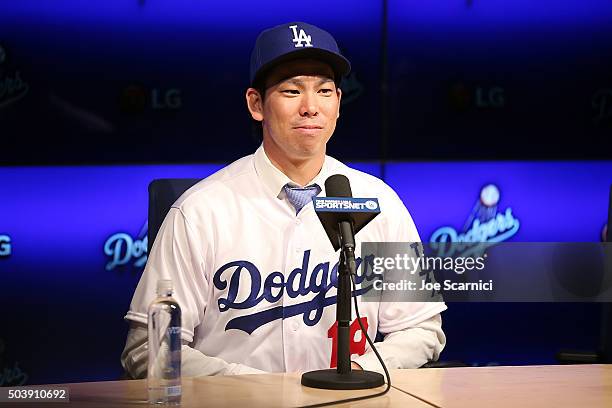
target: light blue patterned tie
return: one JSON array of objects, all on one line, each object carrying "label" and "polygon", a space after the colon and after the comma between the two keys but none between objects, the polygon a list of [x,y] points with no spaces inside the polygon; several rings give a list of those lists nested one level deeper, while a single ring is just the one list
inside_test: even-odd
[{"label": "light blue patterned tie", "polygon": [[317,184],[312,185],[305,187],[293,187],[287,184],[283,187],[289,201],[295,209],[297,215],[302,208],[308,203],[312,201],[312,198],[320,193],[321,189]]}]

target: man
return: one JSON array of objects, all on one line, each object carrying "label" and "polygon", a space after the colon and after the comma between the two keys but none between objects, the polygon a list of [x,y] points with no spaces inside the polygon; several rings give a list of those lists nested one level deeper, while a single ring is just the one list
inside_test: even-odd
[{"label": "man", "polygon": [[[327,32],[306,23],[289,23],[269,29],[259,34],[251,59],[251,86],[245,93],[251,117],[262,124],[263,144],[253,155],[242,158],[192,187],[173,205],[158,234],[126,319],[132,322],[122,360],[123,367],[134,378],[146,377],[146,310],[155,295],[155,285],[159,278],[171,278],[175,286],[175,296],[183,311],[182,373],[187,376],[312,370],[335,366],[335,303],[338,256],[334,251],[314,211],[311,200],[314,195],[324,195],[324,181],[332,174],[345,174],[349,179],[355,196],[378,197],[382,213],[356,235],[358,252],[361,242],[419,242],[418,233],[408,212],[393,190],[378,179],[350,168],[326,155],[326,144],[334,132],[342,95],[338,82],[350,69],[349,63],[340,53],[334,39]],[[386,337],[376,346],[389,368],[417,367],[437,357],[446,343],[439,313],[447,307],[442,303],[380,303],[359,301],[362,320],[372,338],[379,332]],[[380,365],[362,336],[356,335],[351,342],[353,368],[381,371]],[[359,257],[358,280],[367,279]]]}]

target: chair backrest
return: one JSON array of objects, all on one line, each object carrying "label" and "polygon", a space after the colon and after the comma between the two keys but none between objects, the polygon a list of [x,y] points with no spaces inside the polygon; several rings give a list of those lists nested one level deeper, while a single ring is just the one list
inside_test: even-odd
[{"label": "chair backrest", "polygon": [[[601,343],[600,345],[603,363],[612,363],[612,303],[604,303],[603,305],[601,329]],[[611,185],[610,192],[608,214],[607,231],[606,240],[610,246],[612,243],[612,187]],[[610,262],[612,256],[610,253],[611,249],[609,245],[606,250],[606,262]],[[606,266],[606,273],[610,273],[612,266],[608,263]]]},{"label": "chair backrest", "polygon": [[180,179],[157,179],[152,181],[148,187],[149,196],[148,215],[148,253],[150,253],[153,243],[161,225],[169,210],[179,197],[187,190],[201,180],[196,178],[182,178]]},{"label": "chair backrest", "polygon": [[610,189],[609,206],[608,213],[607,232],[606,241],[608,242],[612,242],[612,184]]}]

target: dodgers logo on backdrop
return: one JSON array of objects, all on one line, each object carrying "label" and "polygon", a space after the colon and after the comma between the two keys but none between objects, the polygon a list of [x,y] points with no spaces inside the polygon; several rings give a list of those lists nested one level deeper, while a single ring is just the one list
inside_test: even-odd
[{"label": "dodgers logo on backdrop", "polygon": [[[21,73],[17,68],[12,75],[5,71],[5,69],[0,69],[0,108],[6,107],[25,97],[30,88],[29,83],[22,78]],[[8,54],[5,48],[0,43],[0,66],[8,62]]]},{"label": "dodgers logo on backdrop", "polygon": [[[497,186],[491,183],[482,188],[479,199],[475,204],[461,232],[457,232],[452,226],[439,227],[430,238],[431,248],[437,250],[437,257],[450,257],[459,251],[464,256],[475,256],[482,255],[487,247],[495,243],[507,240],[516,234],[520,227],[520,222],[513,214],[511,208],[507,208],[503,211],[499,211],[497,205],[500,199],[500,192]],[[475,243],[475,245],[460,246],[455,243]]]},{"label": "dodgers logo on backdrop", "polygon": [[3,258],[11,256],[12,250],[11,240],[10,236],[0,234],[0,258]]},{"label": "dodgers logo on backdrop", "polygon": [[364,85],[358,80],[355,72],[351,71],[349,75],[343,79],[342,86],[342,94],[341,105],[343,107],[357,99],[364,91]]},{"label": "dodgers logo on backdrop", "polygon": [[0,337],[0,387],[24,385],[28,380],[28,376],[19,366],[18,362],[15,361],[12,367],[7,364],[7,365],[2,366],[3,356],[5,349],[4,341]]},{"label": "dodgers logo on backdrop", "polygon": [[[292,40],[295,44],[294,46],[297,48],[307,47],[311,47],[313,46],[311,42],[311,36],[306,34],[304,30],[303,29],[299,29],[299,35],[297,29],[298,25],[293,25],[288,27],[292,30],[293,36],[293,40]],[[305,45],[302,43],[305,42]]]},{"label": "dodgers logo on backdrop", "polygon": [[[219,268],[213,276],[213,283],[216,289],[223,291],[225,296],[218,298],[219,313],[224,313],[231,309],[240,310],[253,308],[263,302],[276,303],[286,294],[291,298],[303,297],[305,302],[284,306],[277,306],[251,314],[247,313],[229,320],[225,329],[238,329],[250,334],[260,327],[275,320],[301,315],[305,325],[312,326],[320,321],[324,308],[336,304],[336,295],[326,296],[333,287],[337,287],[337,278],[338,262],[333,266],[328,262],[319,263],[310,268],[310,259],[311,249],[304,251],[302,265],[292,270],[287,276],[278,270],[267,274],[262,282],[262,273],[256,265],[246,260],[238,260],[227,263]],[[366,281],[374,280],[373,265],[374,255],[367,255],[364,263],[360,257],[356,259],[357,266],[356,285]],[[352,295],[359,296],[371,289],[371,285],[357,290]],[[239,293],[247,294],[246,298],[239,298]]]},{"label": "dodgers logo on backdrop", "polygon": [[25,97],[29,90],[29,84],[21,78],[21,73],[17,70],[12,78],[9,74],[5,78],[0,78],[0,108],[5,107]]},{"label": "dodgers logo on backdrop", "polygon": [[600,89],[596,91],[592,98],[592,106],[595,114],[594,121],[598,124],[603,122],[608,119],[612,118],[612,89]]},{"label": "dodgers logo on backdrop", "polygon": [[148,226],[148,222],[145,223],[136,237],[132,237],[127,233],[123,232],[115,233],[107,239],[104,245],[104,253],[108,256],[109,260],[106,266],[106,270],[110,271],[120,266],[129,265],[131,262],[134,269],[133,272],[137,272],[145,266],[147,259],[147,252],[148,240],[147,236]]}]

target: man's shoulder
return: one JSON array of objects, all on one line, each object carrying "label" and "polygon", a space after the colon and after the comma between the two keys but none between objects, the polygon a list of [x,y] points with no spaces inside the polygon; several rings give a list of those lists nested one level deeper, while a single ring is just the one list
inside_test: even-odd
[{"label": "man's shoulder", "polygon": [[222,199],[233,192],[242,185],[247,186],[255,175],[253,163],[253,155],[248,155],[237,160],[200,181],[182,194],[172,207],[184,209],[202,202],[203,200]]}]

